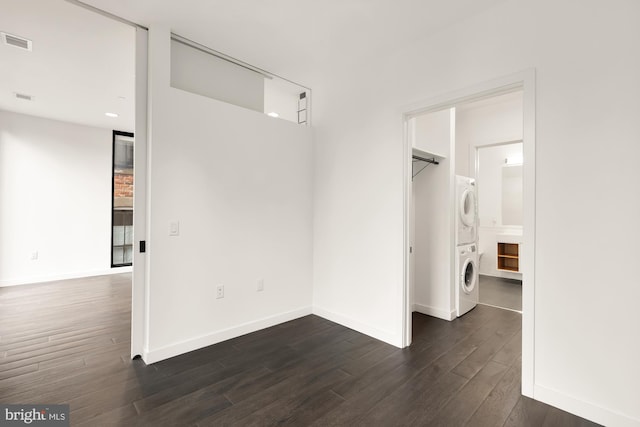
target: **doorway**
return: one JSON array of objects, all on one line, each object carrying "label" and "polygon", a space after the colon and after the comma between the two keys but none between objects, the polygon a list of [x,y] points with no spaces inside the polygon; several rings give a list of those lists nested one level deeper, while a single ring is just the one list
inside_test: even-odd
[{"label": "doorway", "polygon": [[479,260],[479,304],[515,311],[522,313],[522,274],[519,258],[523,248],[523,219],[522,196],[523,168],[522,141],[513,141],[486,145],[476,146],[470,151],[474,156],[475,169],[473,175],[476,180],[478,195],[478,229],[479,251],[482,255]]},{"label": "doorway", "polygon": [[[7,68],[0,101],[3,116],[0,120],[0,151],[10,150],[12,155],[0,156],[8,163],[12,159],[13,167],[0,166],[6,172],[1,178],[10,190],[1,192],[0,233],[8,250],[0,249],[0,286],[18,285],[72,279],[86,280],[88,292],[95,276],[112,277],[121,286],[118,273],[133,274],[132,298],[131,355],[142,354],[143,342],[142,334],[144,314],[144,259],[140,259],[137,241],[144,240],[146,207],[144,192],[146,169],[146,29],[75,1],[49,3],[43,0],[24,1],[12,0],[1,20],[12,44],[0,43],[1,54],[12,66]],[[126,243],[114,244],[113,236],[112,133],[114,129],[135,133],[136,212],[129,217],[121,205],[117,216],[136,222],[133,240],[129,232]],[[21,230],[10,239],[5,229]],[[30,203],[17,203],[22,198]]]},{"label": "doorway", "polygon": [[[519,268],[522,273],[522,393],[526,396],[533,397],[534,349],[534,298],[535,270],[534,266],[535,222],[535,70],[529,70],[481,84],[424,102],[417,108],[406,110],[404,114],[405,189],[404,205],[405,255],[403,313],[403,337],[405,346],[410,345],[412,333],[411,322],[415,306],[413,285],[414,273],[414,263],[413,230],[411,224],[415,220],[412,214],[412,179],[415,121],[417,117],[449,110],[455,117],[450,123],[449,157],[443,152],[431,154],[444,154],[441,164],[455,162],[456,156],[463,156],[456,145],[455,109],[465,104],[519,91],[522,93],[522,142],[524,163],[522,169],[523,191],[522,218],[522,250],[519,254]],[[443,289],[449,295],[449,304],[444,307],[443,314],[455,320],[455,290],[453,286],[456,276],[454,261],[455,257],[455,224],[451,220],[447,229],[448,237],[449,276]],[[448,164],[448,174],[449,216],[455,211],[455,187],[456,165]],[[472,156],[467,151],[466,160]]]}]

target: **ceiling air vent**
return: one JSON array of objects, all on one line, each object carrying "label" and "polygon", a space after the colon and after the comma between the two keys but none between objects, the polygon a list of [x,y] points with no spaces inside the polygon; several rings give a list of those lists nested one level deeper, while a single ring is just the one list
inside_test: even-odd
[{"label": "ceiling air vent", "polygon": [[32,50],[32,41],[15,35],[7,34],[9,33],[0,32],[1,37],[4,42],[4,44],[16,47],[22,49],[30,51]]},{"label": "ceiling air vent", "polygon": [[19,93],[15,93],[16,98],[24,100],[31,101],[33,100],[33,97],[30,95]]}]

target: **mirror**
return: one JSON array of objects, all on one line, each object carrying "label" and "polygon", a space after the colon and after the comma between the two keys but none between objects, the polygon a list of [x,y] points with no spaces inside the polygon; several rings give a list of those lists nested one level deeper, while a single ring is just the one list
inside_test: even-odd
[{"label": "mirror", "polygon": [[502,166],[502,225],[513,225],[522,226],[523,222],[523,196],[522,192],[523,178],[523,171],[522,164],[507,165]]},{"label": "mirror", "polygon": [[521,142],[503,144],[479,147],[476,153],[476,171],[479,227],[521,227],[523,223],[523,191],[522,187],[523,179],[523,146]]}]

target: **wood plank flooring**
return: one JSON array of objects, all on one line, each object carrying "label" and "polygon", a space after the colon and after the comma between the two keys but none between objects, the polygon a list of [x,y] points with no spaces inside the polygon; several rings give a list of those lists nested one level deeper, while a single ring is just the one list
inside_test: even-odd
[{"label": "wood plank flooring", "polygon": [[413,345],[401,350],[321,318],[311,315],[148,366],[140,360],[129,361],[130,301],[130,275],[119,275],[0,289],[0,403],[70,403],[72,424],[76,426],[267,426],[271,425],[324,426],[588,426],[595,424],[520,395],[521,321],[520,314],[481,305],[457,321],[448,322],[415,313]]}]

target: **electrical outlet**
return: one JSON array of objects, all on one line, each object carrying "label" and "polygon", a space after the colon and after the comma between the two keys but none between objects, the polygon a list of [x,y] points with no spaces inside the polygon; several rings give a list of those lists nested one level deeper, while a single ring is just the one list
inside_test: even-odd
[{"label": "electrical outlet", "polygon": [[38,260],[38,255],[39,257],[38,251],[35,251],[30,254],[30,260],[34,260],[32,261]]},{"label": "electrical outlet", "polygon": [[257,291],[259,292],[264,291],[264,279],[259,279],[257,283]]},{"label": "electrical outlet", "polygon": [[217,286],[216,293],[216,298],[219,299],[224,298],[224,285],[221,284]]}]

